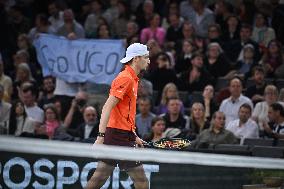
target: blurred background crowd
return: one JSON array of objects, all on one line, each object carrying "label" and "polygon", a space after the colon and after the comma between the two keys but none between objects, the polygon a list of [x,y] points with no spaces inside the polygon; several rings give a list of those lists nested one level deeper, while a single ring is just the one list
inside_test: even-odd
[{"label": "blurred background crowd", "polygon": [[279,139],[284,138],[284,65],[283,54],[284,32],[284,1],[280,0],[169,0],[54,0],[0,0],[0,129],[0,134],[58,140],[93,142],[96,137],[101,109],[108,95],[109,86],[89,83],[68,83],[52,76],[43,77],[41,67],[36,57],[36,52],[33,42],[40,33],[63,36],[70,40],[84,39],[122,39],[126,47],[136,41],[147,45],[150,52],[150,68],[141,74],[138,93],[136,124],[138,135],[148,141],[157,141],[164,137],[181,137],[193,140],[193,147],[198,148],[209,144],[242,143],[246,138]]}]

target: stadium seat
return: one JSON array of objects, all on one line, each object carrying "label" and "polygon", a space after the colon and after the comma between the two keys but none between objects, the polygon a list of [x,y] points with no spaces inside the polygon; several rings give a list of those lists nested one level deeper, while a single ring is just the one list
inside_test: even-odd
[{"label": "stadium seat", "polygon": [[244,145],[253,146],[272,146],[273,144],[274,139],[263,139],[249,138],[245,138],[244,141],[243,145],[244,143]]},{"label": "stadium seat", "polygon": [[215,87],[215,91],[218,91],[228,86],[229,82],[229,80],[222,77],[219,77],[217,80]]},{"label": "stadium seat", "polygon": [[187,91],[179,91],[179,96],[182,102],[185,103],[188,101],[189,95]]},{"label": "stadium seat", "polygon": [[217,146],[216,144],[214,148],[216,153],[222,153],[236,155],[245,155],[250,156],[251,154],[251,152],[248,145],[229,144],[218,144]]},{"label": "stadium seat", "polygon": [[279,91],[281,88],[284,88],[284,79],[277,79],[275,82],[275,84]]},{"label": "stadium seat", "polygon": [[276,144],[277,147],[284,147],[284,139],[280,139],[282,140],[278,140]]},{"label": "stadium seat", "polygon": [[284,148],[276,147],[260,146],[254,146],[251,151],[252,151],[252,156],[263,157],[279,158],[283,158],[284,152]]}]

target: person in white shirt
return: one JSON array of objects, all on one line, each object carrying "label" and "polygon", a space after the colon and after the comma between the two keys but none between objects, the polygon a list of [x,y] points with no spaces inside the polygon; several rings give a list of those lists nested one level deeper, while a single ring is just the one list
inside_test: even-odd
[{"label": "person in white shirt", "polygon": [[31,83],[30,82],[26,82],[22,84],[20,88],[20,92],[19,94],[20,98],[24,104],[27,115],[31,118],[37,123],[35,124],[39,124],[43,123],[44,119],[44,112],[41,108],[36,105],[36,96],[37,90],[35,86]]},{"label": "person in white shirt", "polygon": [[226,128],[230,121],[238,119],[238,114],[240,106],[245,103],[248,103],[251,107],[253,110],[253,104],[251,100],[247,97],[242,95],[242,82],[240,78],[238,77],[234,77],[230,80],[229,84],[229,88],[231,95],[231,96],[226,99],[223,100],[220,106],[220,107],[219,111],[223,112],[225,114],[226,118]]},{"label": "person in white shirt", "polygon": [[258,126],[255,121],[250,118],[251,117],[252,109],[250,105],[246,103],[242,105],[241,105],[238,113],[239,117],[240,118],[229,122],[227,127],[225,128],[230,131],[237,137],[241,139],[241,144],[244,138],[259,138],[259,131]]}]

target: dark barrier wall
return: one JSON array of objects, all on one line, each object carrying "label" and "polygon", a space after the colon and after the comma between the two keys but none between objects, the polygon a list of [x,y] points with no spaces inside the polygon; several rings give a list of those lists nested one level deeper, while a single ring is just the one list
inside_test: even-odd
[{"label": "dark barrier wall", "polygon": [[[95,159],[85,158],[58,156],[15,153],[0,151],[0,189],[5,189],[10,188],[14,189],[33,188],[56,188],[60,189],[64,188],[69,189],[78,189],[83,188],[95,169],[97,164]],[[215,189],[237,189],[242,188],[242,184],[249,184],[248,176],[252,169],[201,166],[177,164],[165,164],[146,162],[144,166],[146,174],[150,181],[150,189]],[[127,189],[134,188],[130,179],[125,172],[119,170],[119,168],[116,168],[111,177],[105,185],[105,188],[122,189]]]}]

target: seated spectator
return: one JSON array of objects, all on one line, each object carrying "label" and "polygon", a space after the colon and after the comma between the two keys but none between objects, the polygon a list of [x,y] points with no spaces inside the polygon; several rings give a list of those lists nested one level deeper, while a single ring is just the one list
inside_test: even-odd
[{"label": "seated spectator", "polygon": [[57,31],[57,35],[64,36],[71,40],[83,38],[85,37],[85,32],[83,27],[74,19],[74,15],[72,10],[70,9],[66,9],[64,12],[63,16],[64,20],[64,24],[59,27]]},{"label": "seated spectator", "polygon": [[173,98],[169,98],[167,103],[168,111],[167,113],[161,115],[164,119],[166,123],[166,129],[171,128],[175,128],[180,129],[181,133],[182,131],[183,133],[189,129],[189,118],[187,115],[183,115],[181,111],[181,100],[176,97],[171,97]]},{"label": "seated spectator", "polygon": [[74,130],[70,129],[66,129],[68,130],[66,131],[74,137],[79,137],[81,141],[88,141],[94,143],[98,133],[99,129],[99,121],[97,112],[95,108],[91,106],[86,106],[88,107],[84,108],[83,113],[84,122],[77,127],[78,128]]},{"label": "seated spectator", "polygon": [[241,105],[238,113],[239,117],[238,119],[234,120],[229,122],[227,127],[225,128],[228,130],[232,132],[237,138],[241,139],[241,145],[245,138],[259,138],[259,131],[258,126],[255,121],[250,118],[251,117],[252,109],[250,105],[245,103]]},{"label": "seated spectator", "polygon": [[258,124],[260,128],[260,130],[263,130],[263,124],[262,126],[263,121],[267,122],[269,121],[268,117],[268,113],[269,107],[270,105],[277,102],[278,96],[278,89],[273,85],[268,85],[265,87],[264,94],[264,101],[260,102],[257,103],[255,107],[253,112],[252,117]]},{"label": "seated spectator", "polygon": [[215,20],[218,25],[220,25],[220,30],[224,31],[226,28],[226,24],[227,18],[231,16],[234,11],[234,7],[232,3],[224,0],[219,0],[214,4],[213,5],[215,9],[214,11],[215,15]]},{"label": "seated spectator", "polygon": [[127,32],[125,37],[126,41],[126,46],[128,46],[132,44],[140,41],[139,35],[138,32],[138,24],[136,22],[130,21],[127,24],[126,28],[126,32]]},{"label": "seated spectator", "polygon": [[266,48],[271,40],[275,39],[275,33],[274,29],[268,26],[268,20],[263,13],[258,12],[255,16],[255,24],[253,28],[253,30],[252,39],[257,42],[262,50],[265,51]]},{"label": "seated spectator", "polygon": [[232,132],[229,131],[224,128],[225,126],[225,114],[219,111],[218,111],[213,114],[210,128],[205,130],[200,133],[194,141],[192,141],[191,146],[194,148],[208,148],[209,145],[226,144],[233,144],[237,143],[237,139]]},{"label": "seated spectator", "polygon": [[149,27],[142,29],[141,33],[140,38],[141,43],[145,44],[151,39],[155,39],[161,47],[162,45],[163,47],[166,33],[167,32],[163,29],[165,28],[160,27],[160,15],[158,14],[154,14],[154,15],[150,17],[149,22]]},{"label": "seated spectator", "polygon": [[7,129],[9,124],[9,119],[11,107],[11,104],[4,101],[3,102],[4,93],[4,89],[3,85],[0,84],[0,134],[4,134],[7,133]]},{"label": "seated spectator", "polygon": [[39,107],[43,108],[45,104],[55,103],[55,97],[54,93],[55,87],[55,78],[51,76],[45,76],[43,80],[43,89],[42,93],[39,98],[38,101],[38,103]]},{"label": "seated spectator", "polygon": [[35,80],[32,75],[29,65],[25,63],[20,63],[16,68],[16,78],[13,84],[13,91],[12,98],[14,99],[18,99],[19,97],[18,93],[18,89],[23,83],[27,82],[32,83],[36,88],[37,84]]},{"label": "seated spectator", "polygon": [[252,78],[254,82],[254,84],[246,89],[245,96],[246,96],[251,99],[254,104],[258,103],[259,102],[264,100],[264,91],[267,84],[266,83],[264,79],[265,79],[265,72],[262,66],[257,66],[252,69]]},{"label": "seated spectator", "polygon": [[206,120],[205,113],[204,105],[198,102],[193,103],[193,104],[191,108],[191,115],[189,121],[189,130],[186,136],[188,138],[191,140],[194,140],[198,134],[202,132],[204,129],[208,129],[210,125],[209,121]]},{"label": "seated spectator", "polygon": [[175,47],[176,43],[176,41],[178,41],[182,39],[182,27],[183,21],[179,15],[178,13],[172,13],[167,16],[169,22],[169,26],[166,32],[166,34],[167,46],[174,47]]},{"label": "seated spectator", "polygon": [[163,53],[162,50],[161,45],[160,47],[156,40],[152,39],[150,39],[147,44],[149,51],[149,56],[151,64],[150,63],[149,68],[147,72],[148,73],[150,73],[158,67],[157,61],[156,61],[158,56],[162,53]]},{"label": "seated spectator", "polygon": [[179,79],[179,90],[186,91],[190,93],[194,91],[202,91],[206,85],[214,83],[213,78],[210,73],[206,70],[203,64],[203,56],[201,53],[197,52],[195,53],[194,53],[191,59],[191,67],[187,70],[181,73],[181,74],[178,79]]},{"label": "seated spectator", "polygon": [[162,139],[163,137],[164,139],[163,134],[165,130],[165,120],[161,117],[158,116],[158,117],[153,118],[152,122],[151,123],[151,131],[148,135],[144,137],[144,140],[148,142],[156,142]]},{"label": "seated spectator", "polygon": [[213,24],[215,22],[215,18],[214,14],[211,10],[206,7],[206,1],[204,0],[192,0],[192,6],[194,10],[193,16],[192,19],[189,20],[193,25],[195,29],[197,35],[204,38],[205,37],[207,37],[208,26],[211,24]]},{"label": "seated spectator", "polygon": [[284,103],[284,88],[280,89],[278,100],[279,102]]},{"label": "seated spectator", "polygon": [[269,106],[268,115],[270,121],[274,123],[273,124],[271,128],[266,121],[263,121],[263,127],[270,137],[272,137],[276,139],[284,139],[284,106],[278,103],[274,103]]},{"label": "seated spectator", "polygon": [[281,43],[276,40],[273,40],[268,43],[268,48],[266,52],[264,54],[261,60],[260,59],[260,64],[262,64],[265,68],[267,75],[267,77],[274,77],[274,74],[278,67],[282,65],[283,65],[284,61],[283,60],[282,49],[281,51],[282,47]]},{"label": "seated spectator", "polygon": [[257,64],[255,56],[255,51],[254,46],[250,44],[246,44],[243,48],[241,52],[237,62],[234,66],[234,70],[229,73],[228,75],[237,75],[245,80],[250,77],[252,76],[252,68],[256,66]]},{"label": "seated spectator", "polygon": [[202,94],[202,98],[201,102],[204,106],[205,110],[205,116],[206,120],[211,120],[211,118],[214,112],[218,110],[218,106],[215,100],[214,99],[214,87],[211,85],[207,85],[204,89]]},{"label": "seated spectator", "polygon": [[75,129],[82,123],[84,122],[83,115],[83,111],[87,104],[88,100],[88,93],[87,93],[83,91],[79,91],[76,95],[74,99],[73,98],[71,106],[69,109],[68,113],[65,118],[64,121],[64,126],[68,128]]},{"label": "seated spectator", "polygon": [[143,77],[145,72],[141,72],[143,73],[140,73],[140,79],[138,85],[138,89],[137,96],[138,98],[142,97],[146,97],[151,98],[153,95],[153,87],[152,83]]},{"label": "seated spectator", "polygon": [[35,27],[32,28],[29,32],[28,36],[32,43],[37,37],[38,37],[40,33],[54,34],[56,33],[55,29],[51,26],[46,15],[42,14],[37,14],[35,20]]},{"label": "seated spectator", "polygon": [[190,22],[186,21],[185,21],[182,26],[182,39],[178,40],[176,43],[175,50],[176,48],[176,54],[180,54],[183,46],[183,42],[187,40],[188,41],[195,41],[195,37],[196,37],[195,31],[193,26]]},{"label": "seated spectator", "polygon": [[190,67],[191,63],[191,59],[193,54],[196,49],[196,47],[193,41],[191,40],[184,40],[182,46],[182,52],[177,54],[177,58],[176,60],[175,67],[174,67],[177,74],[179,74],[185,70],[188,70]]},{"label": "seated spectator", "polygon": [[226,126],[227,126],[229,122],[234,120],[237,119],[238,119],[238,113],[239,109],[242,104],[247,103],[253,108],[253,105],[251,101],[248,97],[242,95],[242,82],[240,78],[236,77],[235,77],[231,79],[229,83],[230,97],[229,97],[222,101],[219,110],[220,111],[224,113],[226,117]]},{"label": "seated spectator", "polygon": [[9,76],[5,75],[4,70],[4,63],[0,58],[0,85],[2,85],[4,89],[3,94],[3,100],[9,102],[11,99],[12,92],[13,90],[13,86],[11,78]]},{"label": "seated spectator", "polygon": [[11,108],[11,113],[9,119],[9,135],[20,136],[28,136],[33,137],[35,128],[35,124],[33,120],[28,116],[24,107],[24,104],[20,101],[18,100],[14,102]]},{"label": "seated spectator", "polygon": [[151,112],[151,102],[150,98],[146,97],[142,98],[144,97],[138,99],[138,109],[139,113],[136,116],[135,122],[136,124],[137,134],[142,138],[144,138],[144,136],[149,134],[151,129],[151,122],[154,117],[156,117],[156,115]]},{"label": "seated spectator", "polygon": [[[167,108],[167,103],[169,99],[173,97],[178,98],[179,98],[179,92],[176,85],[173,83],[169,83],[165,85],[162,91],[161,98],[159,99],[161,99],[157,109],[155,113],[159,115],[160,114],[167,113],[168,109]],[[182,103],[182,105],[182,112],[185,110],[183,110],[184,108]]]},{"label": "seated spectator", "polygon": [[224,44],[222,44],[223,42],[221,38],[221,28],[219,24],[214,24],[216,23],[212,24],[208,26],[208,30],[207,34],[208,36],[206,40],[205,41],[206,44],[213,43],[217,43],[221,46]]},{"label": "seated spectator", "polygon": [[232,42],[230,41],[238,40],[240,37],[240,25],[241,27],[240,21],[237,15],[231,15],[227,17],[226,20],[225,28],[222,35],[223,42],[226,43],[230,44]]},{"label": "seated spectator", "polygon": [[152,18],[155,13],[154,10],[154,2],[151,0],[145,0],[141,7],[141,11],[138,6],[138,8],[135,14],[136,20],[135,20],[137,24],[138,24],[140,29],[147,28],[145,27],[149,26],[150,19]]},{"label": "seated spectator", "polygon": [[59,116],[60,116],[57,111],[57,110],[53,104],[48,104],[50,105],[46,105],[44,109],[44,120],[43,124],[39,126],[37,125],[35,129],[35,134],[38,135],[47,135],[48,137],[48,139],[52,139],[54,136],[55,130],[62,125],[61,120]]},{"label": "seated spectator", "polygon": [[112,37],[112,36],[109,25],[107,23],[103,23],[99,25],[98,26],[96,33],[96,37],[94,38],[99,39],[111,39]]},{"label": "seated spectator", "polygon": [[153,85],[153,89],[158,91],[161,93],[162,90],[167,83],[171,82],[175,83],[177,82],[177,78],[174,70],[172,67],[170,57],[165,53],[161,53],[157,55],[157,60],[156,58],[157,65],[158,67],[151,72],[149,76],[149,80],[151,81]]},{"label": "seated spectator", "polygon": [[229,61],[223,52],[223,51],[220,45],[217,42],[213,42],[208,44],[207,50],[206,57],[205,56],[204,64],[209,73],[216,79],[219,77],[223,77],[227,74],[228,74],[231,69],[231,66]]},{"label": "seated spectator", "polygon": [[26,82],[22,84],[19,91],[19,95],[20,99],[24,104],[27,115],[31,118],[37,123],[35,124],[39,124],[43,123],[44,119],[44,112],[41,108],[37,106],[36,102],[37,90],[36,86],[29,82]]}]

